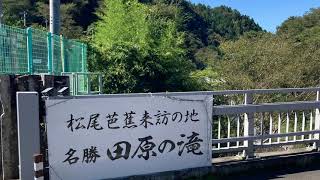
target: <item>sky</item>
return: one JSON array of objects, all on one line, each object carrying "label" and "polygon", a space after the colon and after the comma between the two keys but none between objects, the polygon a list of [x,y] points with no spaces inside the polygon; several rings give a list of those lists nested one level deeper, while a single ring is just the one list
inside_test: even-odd
[{"label": "sky", "polygon": [[196,3],[200,3],[208,5],[212,7],[220,6],[221,5],[225,5],[233,8],[238,10],[242,14],[248,15],[254,19],[261,27],[270,32],[275,32],[277,27],[290,16],[301,16],[307,12],[311,8],[320,7],[320,0],[190,0],[191,2]]}]

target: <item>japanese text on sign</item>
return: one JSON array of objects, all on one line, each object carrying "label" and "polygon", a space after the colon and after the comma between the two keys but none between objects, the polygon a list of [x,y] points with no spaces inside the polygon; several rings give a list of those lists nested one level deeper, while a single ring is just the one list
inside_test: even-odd
[{"label": "japanese text on sign", "polygon": [[70,99],[52,99],[46,101],[47,112],[48,140],[50,172],[51,179],[102,179],[144,174],[207,166],[211,165],[210,135],[211,105],[210,97],[203,95],[191,95],[175,96],[175,98],[168,98],[168,94],[164,96],[151,96],[147,95],[138,97],[130,96],[110,97],[106,96],[90,98]]}]

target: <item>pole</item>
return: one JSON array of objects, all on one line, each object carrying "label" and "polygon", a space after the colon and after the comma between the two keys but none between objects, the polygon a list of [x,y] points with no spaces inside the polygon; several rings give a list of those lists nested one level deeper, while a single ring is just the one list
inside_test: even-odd
[{"label": "pole", "polygon": [[32,30],[29,26],[29,28],[27,28],[27,51],[28,67],[28,73],[33,74],[33,64],[32,49]]},{"label": "pole", "polygon": [[27,27],[26,23],[26,19],[27,13],[25,10],[23,13],[24,28],[25,27]]},{"label": "pole", "polygon": [[62,72],[66,72],[67,70],[67,65],[65,61],[64,46],[64,38],[61,34],[60,36],[60,40],[61,54],[62,69]]},{"label": "pole", "polygon": [[[252,113],[245,113],[244,122],[244,136],[247,137],[254,136],[254,114]],[[244,145],[246,148],[243,152],[243,157],[247,159],[255,158],[254,157],[254,147],[253,140],[246,140],[245,142],[244,140]],[[245,96],[245,105],[252,104],[253,102],[253,94],[249,93],[246,93]]]},{"label": "pole", "polygon": [[3,9],[2,4],[3,0],[0,0],[0,24],[4,23],[2,21],[3,13]]},{"label": "pole", "polygon": [[[320,109],[318,108],[316,108],[315,111],[315,126],[314,130],[320,130]],[[320,143],[320,135],[318,134],[314,134],[314,139],[319,140],[316,142],[314,142],[313,147],[314,150],[319,151]],[[320,99],[320,91],[317,91],[316,101],[319,101]]]},{"label": "pole", "polygon": [[51,76],[53,72],[53,53],[52,49],[53,51],[52,42],[52,33],[48,32],[47,35],[47,43],[48,59],[48,72]]},{"label": "pole", "polygon": [[60,0],[49,0],[50,16],[50,30],[51,36],[50,40],[52,40],[49,42],[47,42],[51,44],[47,47],[51,47],[50,51],[48,48],[48,54],[50,54],[51,58],[48,58],[49,66],[48,64],[49,73],[51,73],[52,74],[55,70],[52,64],[53,64],[54,59],[56,59],[54,56],[53,58],[55,50],[54,49],[54,42],[52,38],[52,36],[56,35],[60,35]]},{"label": "pole", "polygon": [[50,10],[50,32],[53,34],[59,35],[60,33],[60,0],[50,0],[49,4]]}]

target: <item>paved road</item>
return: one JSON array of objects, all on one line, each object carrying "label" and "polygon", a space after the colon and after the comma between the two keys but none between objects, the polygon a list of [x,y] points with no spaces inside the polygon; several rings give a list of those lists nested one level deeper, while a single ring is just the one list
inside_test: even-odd
[{"label": "paved road", "polygon": [[265,172],[260,172],[256,174],[246,175],[240,175],[231,177],[221,178],[224,180],[251,180],[320,180],[320,164],[318,165],[313,165],[312,167],[302,168],[298,168],[290,170],[277,170]]}]

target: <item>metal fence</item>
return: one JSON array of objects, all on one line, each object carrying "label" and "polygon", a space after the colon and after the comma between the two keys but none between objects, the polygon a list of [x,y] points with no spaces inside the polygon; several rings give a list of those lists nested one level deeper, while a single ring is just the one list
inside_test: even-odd
[{"label": "metal fence", "polygon": [[[248,158],[254,157],[255,151],[261,148],[271,148],[301,144],[308,146],[314,149],[319,148],[320,142],[319,136],[320,130],[320,115],[319,111],[320,105],[319,97],[320,93],[320,88],[295,88],[293,89],[280,89],[260,90],[226,91],[212,92],[214,97],[221,96],[232,96],[236,97],[235,99],[243,98],[243,103],[233,103],[226,105],[215,105],[213,108],[213,131],[212,148],[213,154],[225,154],[237,152]],[[269,103],[258,102],[254,103],[254,97],[261,94],[265,95],[272,94],[287,94],[287,96],[301,97],[302,94],[305,100],[301,101],[301,98],[297,98],[299,101],[279,102],[267,102]]]},{"label": "metal fence", "polygon": [[75,96],[77,95],[96,94],[101,94],[102,92],[103,85],[102,78],[102,74],[100,73],[69,73],[65,72],[67,73],[62,73],[63,76],[69,76],[70,82],[70,94]]},{"label": "metal fence", "polygon": [[36,74],[45,73],[59,75],[63,72],[87,72],[87,48],[85,44],[72,40],[67,39],[62,36],[55,35],[48,32],[30,28],[22,29],[0,24],[0,73],[11,74]]}]

